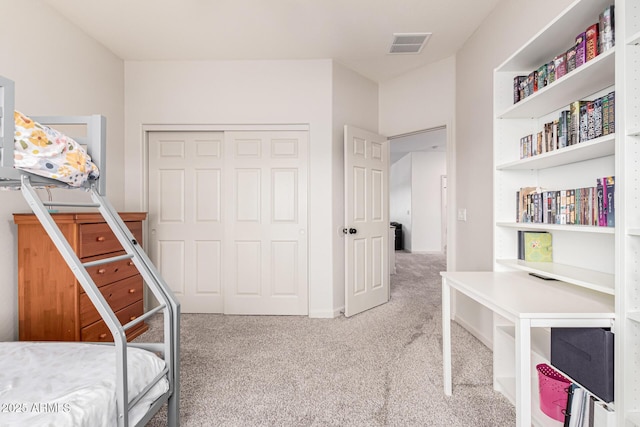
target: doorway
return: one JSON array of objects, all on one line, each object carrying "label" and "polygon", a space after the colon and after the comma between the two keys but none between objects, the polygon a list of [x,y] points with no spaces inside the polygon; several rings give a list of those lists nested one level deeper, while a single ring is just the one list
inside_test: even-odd
[{"label": "doorway", "polygon": [[398,224],[402,231],[401,235],[402,247],[396,249],[417,253],[446,253],[448,236],[447,229],[448,220],[446,183],[448,160],[448,128],[443,126],[390,137],[391,164],[390,179],[390,220]]}]

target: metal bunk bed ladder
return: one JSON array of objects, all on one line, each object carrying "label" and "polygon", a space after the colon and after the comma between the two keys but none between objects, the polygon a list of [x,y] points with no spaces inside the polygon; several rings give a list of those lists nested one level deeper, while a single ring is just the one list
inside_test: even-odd
[{"label": "metal bunk bed ladder", "polygon": [[[56,202],[42,201],[31,184],[28,176],[24,175],[20,178],[22,194],[83,288],[113,335],[116,352],[116,373],[117,418],[119,427],[129,427],[128,410],[138,399],[129,403],[127,381],[127,346],[142,348],[163,353],[166,366],[165,373],[171,377],[168,404],[168,421],[171,426],[179,426],[179,324],[180,306],[161,276],[125,224],[106,198],[101,195],[95,185],[89,189],[93,203]],[[118,261],[122,259],[131,259],[160,305],[129,322],[123,325],[112,311],[87,270],[88,267]],[[47,206],[56,206],[97,208],[124,249],[127,254],[85,263],[80,260],[73,250],[49,212]],[[126,331],[160,311],[164,311],[164,344],[127,343]],[[163,376],[159,376],[143,392],[147,391]],[[143,425],[150,420],[145,416],[137,425]],[[154,405],[164,403],[157,401]],[[150,411],[151,416],[155,411]]]}]

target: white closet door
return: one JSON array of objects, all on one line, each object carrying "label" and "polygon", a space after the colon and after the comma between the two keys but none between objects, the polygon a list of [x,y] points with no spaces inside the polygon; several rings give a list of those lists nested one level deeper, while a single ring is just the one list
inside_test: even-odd
[{"label": "white closet door", "polygon": [[223,178],[224,148],[222,132],[151,132],[149,136],[149,250],[151,258],[181,303],[183,312],[223,313],[223,289],[222,274],[225,263],[223,249],[225,200],[223,194]]},{"label": "white closet door", "polygon": [[225,197],[228,215],[225,225],[225,313],[235,314],[307,315],[308,311],[307,251],[307,132],[289,131],[278,132],[268,131],[225,132],[226,170],[228,174]]}]

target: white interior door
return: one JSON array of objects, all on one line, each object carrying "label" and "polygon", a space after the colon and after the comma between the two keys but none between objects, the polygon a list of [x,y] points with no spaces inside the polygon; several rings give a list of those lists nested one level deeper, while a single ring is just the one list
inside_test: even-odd
[{"label": "white interior door", "polygon": [[345,241],[345,316],[350,316],[387,302],[389,298],[389,212],[388,189],[389,153],[389,142],[386,137],[349,126],[345,126]]},{"label": "white interior door", "polygon": [[151,132],[149,136],[149,226],[150,256],[181,303],[183,312],[212,313],[223,313],[222,272],[223,260],[224,213],[225,205],[222,192],[223,184],[223,132]]},{"label": "white interior door", "polygon": [[307,132],[285,131],[225,132],[226,162],[229,180],[226,190],[229,216],[225,229],[225,313],[234,314],[308,315],[307,244]]}]

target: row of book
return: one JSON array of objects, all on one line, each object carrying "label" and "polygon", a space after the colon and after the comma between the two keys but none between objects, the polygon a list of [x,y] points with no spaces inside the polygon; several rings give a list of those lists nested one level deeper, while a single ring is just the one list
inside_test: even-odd
[{"label": "row of book", "polygon": [[615,176],[596,179],[596,187],[588,187],[575,189],[546,191],[533,187],[524,187],[517,191],[517,222],[526,223],[581,225],[608,227],[615,227]]},{"label": "row of book", "polygon": [[615,45],[614,28],[614,6],[610,5],[599,16],[598,22],[591,25],[583,32],[578,34],[572,46],[565,52],[558,55],[551,60],[525,76],[515,76],[514,81],[514,104],[531,95],[591,60],[600,54],[610,49]]},{"label": "row of book", "polygon": [[611,134],[615,133],[615,93],[613,91],[592,101],[576,101],[571,103],[568,110],[562,111],[557,119],[544,125],[544,129],[535,135],[535,141],[533,133],[520,138],[520,159],[526,158],[542,154]]}]

